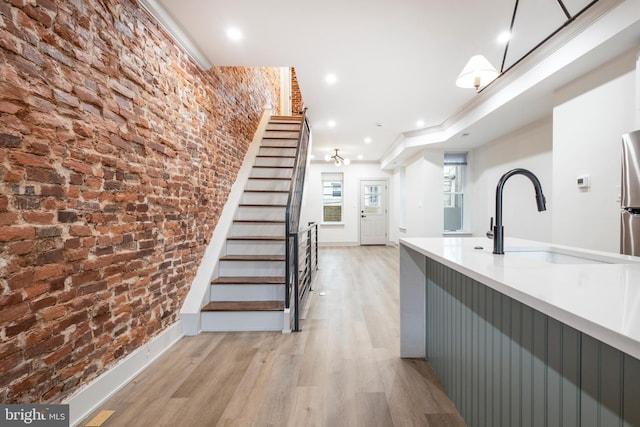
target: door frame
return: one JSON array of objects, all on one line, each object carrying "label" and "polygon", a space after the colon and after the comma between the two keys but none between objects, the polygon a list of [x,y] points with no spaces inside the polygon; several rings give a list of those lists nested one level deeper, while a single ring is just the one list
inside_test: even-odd
[{"label": "door frame", "polygon": [[[362,206],[362,183],[366,181],[383,181],[385,184],[384,197],[385,225],[385,241],[384,245],[389,245],[389,212],[388,208],[389,204],[389,178],[360,178],[358,185],[358,217],[362,218],[361,217],[363,207]],[[359,246],[362,246],[361,223],[363,219],[358,219],[358,242]]]}]

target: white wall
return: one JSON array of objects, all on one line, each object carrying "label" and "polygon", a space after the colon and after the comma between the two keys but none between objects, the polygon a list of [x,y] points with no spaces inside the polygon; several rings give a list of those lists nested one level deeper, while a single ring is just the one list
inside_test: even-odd
[{"label": "white wall", "polygon": [[[388,172],[381,170],[378,163],[357,163],[353,162],[348,166],[335,167],[332,163],[320,162],[312,162],[309,167],[309,172],[306,178],[305,195],[301,215],[301,225],[311,221],[319,223],[319,244],[326,245],[359,245],[359,215],[360,179],[388,179],[391,185],[391,176]],[[321,176],[322,172],[343,172],[343,223],[339,225],[322,225],[322,185]],[[388,185],[388,207],[393,199],[392,186]]]},{"label": "white wall", "polygon": [[[551,200],[552,164],[551,145],[552,131],[551,116],[507,136],[469,152],[465,200],[468,207],[465,230],[482,237],[489,230],[489,217],[494,216],[496,185],[502,174],[515,167],[528,168],[537,175],[541,181],[546,197]],[[427,150],[407,163],[405,171],[407,191],[406,210],[406,231],[399,231],[399,237],[441,237],[443,233],[443,172],[444,150]],[[515,176],[505,185],[503,218],[507,236],[551,241],[551,221],[549,212],[537,213],[533,187],[526,177]],[[399,172],[395,171],[394,180],[398,180]],[[396,222],[391,227],[398,227]]]},{"label": "white wall", "polygon": [[474,236],[484,236],[489,229],[490,218],[495,216],[495,200],[497,183],[502,175],[513,168],[525,168],[534,173],[540,181],[547,201],[547,211],[537,212],[534,187],[529,179],[521,175],[512,176],[504,186],[503,197],[503,223],[506,236],[551,242],[551,218],[553,214],[552,159],[552,122],[550,116],[506,136],[488,143],[472,151],[469,156],[468,202],[470,208],[468,226]]},{"label": "white wall", "polygon": [[[553,111],[553,151],[554,195],[552,228],[554,243],[615,252],[619,252],[619,218],[620,206],[618,198],[620,182],[621,135],[635,128],[635,90],[634,56],[626,55],[596,74],[585,77],[559,92],[558,97],[567,100],[557,105]],[[591,187],[588,191],[577,189],[576,178],[584,174],[590,175]]]},{"label": "white wall", "polygon": [[[405,171],[406,181],[406,230],[398,233],[399,237],[441,237],[443,230],[443,169],[444,153],[439,150],[427,150],[407,164]],[[392,209],[400,209],[397,203]],[[397,222],[391,226],[398,228]]]},{"label": "white wall", "polygon": [[[392,172],[390,180],[390,189],[391,193],[389,199],[389,241],[397,244],[401,233],[400,229],[401,225],[404,229],[405,224],[401,220],[401,214],[400,207],[401,203],[407,203],[402,200],[401,193],[402,195],[401,182],[403,181],[400,174],[404,173],[402,169],[397,169]],[[404,230],[401,235],[405,235]],[[406,188],[405,190],[405,197],[406,195]]]},{"label": "white wall", "polygon": [[[620,178],[620,142],[622,134],[634,129],[635,101],[635,52],[627,52],[605,66],[589,73],[557,91],[551,116],[473,150],[470,155],[469,203],[471,210],[469,226],[475,235],[484,235],[489,227],[489,217],[494,216],[496,186],[501,174],[515,167],[523,167],[535,173],[540,180],[547,200],[547,212],[537,213],[533,188],[525,177],[513,176],[505,186],[503,212],[505,235],[574,246],[615,252],[619,252],[619,204],[618,197]],[[592,187],[587,191],[577,189],[576,178],[584,174],[590,175]]]}]

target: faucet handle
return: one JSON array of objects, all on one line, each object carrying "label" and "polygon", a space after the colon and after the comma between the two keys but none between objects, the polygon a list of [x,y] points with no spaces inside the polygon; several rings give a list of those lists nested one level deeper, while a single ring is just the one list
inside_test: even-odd
[{"label": "faucet handle", "polygon": [[486,234],[487,238],[492,239],[494,238],[494,234],[493,229],[494,218],[492,216],[490,219],[490,228],[488,232]]}]

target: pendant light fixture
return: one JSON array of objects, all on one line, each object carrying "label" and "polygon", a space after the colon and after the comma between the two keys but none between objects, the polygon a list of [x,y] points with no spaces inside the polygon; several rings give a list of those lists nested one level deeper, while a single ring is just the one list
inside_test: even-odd
[{"label": "pendant light fixture", "polygon": [[335,153],[334,155],[327,154],[324,158],[326,162],[333,161],[336,167],[340,167],[343,164],[348,166],[351,162],[349,158],[345,158],[339,155],[339,149],[334,149]]},{"label": "pendant light fixture", "polygon": [[475,88],[477,93],[481,87],[484,87],[490,83],[498,77],[499,73],[483,55],[474,55],[468,62],[456,80],[456,86],[463,88]]}]

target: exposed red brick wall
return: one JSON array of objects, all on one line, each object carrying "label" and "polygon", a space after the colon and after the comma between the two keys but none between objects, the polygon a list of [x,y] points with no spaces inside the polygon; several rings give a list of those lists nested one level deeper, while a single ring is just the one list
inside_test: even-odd
[{"label": "exposed red brick wall", "polygon": [[304,107],[301,91],[298,83],[297,76],[293,67],[291,69],[291,99],[292,115],[301,115]]},{"label": "exposed red brick wall", "polygon": [[263,105],[279,105],[279,70],[267,68],[217,68],[203,73],[133,0],[0,0],[0,402],[58,402],[177,320],[181,306],[258,123]]}]

